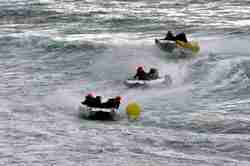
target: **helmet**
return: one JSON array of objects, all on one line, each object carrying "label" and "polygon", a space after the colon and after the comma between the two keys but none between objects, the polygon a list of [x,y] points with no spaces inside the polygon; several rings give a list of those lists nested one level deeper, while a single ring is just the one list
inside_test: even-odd
[{"label": "helmet", "polygon": [[120,96],[116,96],[115,99],[120,101],[122,98]]},{"label": "helmet", "polygon": [[143,68],[144,67],[140,66],[136,69],[139,70],[143,70]]},{"label": "helmet", "polygon": [[93,94],[92,93],[88,93],[87,96],[92,97],[93,97]]}]

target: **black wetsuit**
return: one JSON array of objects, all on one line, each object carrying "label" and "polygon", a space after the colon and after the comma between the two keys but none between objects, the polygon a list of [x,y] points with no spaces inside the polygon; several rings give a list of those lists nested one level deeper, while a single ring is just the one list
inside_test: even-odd
[{"label": "black wetsuit", "polygon": [[187,43],[188,41],[186,37],[185,33],[180,33],[175,36],[175,40],[177,40],[182,41]]},{"label": "black wetsuit", "polygon": [[136,79],[142,80],[146,80],[147,78],[147,73],[143,70],[139,70],[141,71],[137,71],[136,75],[133,77]]},{"label": "black wetsuit", "polygon": [[103,108],[114,108],[118,109],[120,104],[120,102],[114,98],[109,99],[107,102],[106,102],[102,104]]},{"label": "black wetsuit", "polygon": [[169,31],[166,36],[163,40],[177,41],[176,40],[182,41],[187,43],[188,41],[186,37],[186,34],[182,32],[183,33],[180,33],[175,36],[172,34],[173,33]]},{"label": "black wetsuit", "polygon": [[153,70],[151,71],[147,74],[148,80],[154,80],[159,78],[159,74],[157,70]]},{"label": "black wetsuit", "polygon": [[96,103],[95,98],[91,96],[86,96],[85,100],[81,103],[83,104],[91,107],[95,107]]}]

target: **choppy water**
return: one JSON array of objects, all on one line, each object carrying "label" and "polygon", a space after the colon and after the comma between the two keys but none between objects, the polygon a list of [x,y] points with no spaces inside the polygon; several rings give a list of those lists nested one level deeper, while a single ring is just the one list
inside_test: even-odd
[{"label": "choppy water", "polygon": [[[158,165],[179,166],[250,166],[250,160],[250,89],[249,85],[250,69],[250,1],[235,1],[231,0],[205,1],[179,0],[171,1],[149,0],[140,1],[124,0],[105,1],[93,0],[69,0],[65,1],[53,0],[0,0],[0,146],[0,165],[22,166],[50,165],[83,166],[105,166],[109,165],[130,166],[154,166]],[[79,118],[78,103],[87,92],[93,92],[100,95],[109,96],[121,95],[123,99],[121,113],[123,117],[120,121],[112,122],[89,121]],[[190,39],[199,40],[201,47],[200,55],[196,58],[185,60],[175,60],[166,58],[162,52],[154,45],[154,38],[163,36],[168,29],[177,32],[185,31]],[[137,65],[143,65],[147,68],[157,66],[161,73],[170,74],[173,79],[173,84],[170,88],[158,87],[146,89],[128,89],[122,84],[123,80],[133,73]],[[124,109],[129,101],[135,101],[141,104],[144,110],[140,121],[131,123],[125,117]]]}]

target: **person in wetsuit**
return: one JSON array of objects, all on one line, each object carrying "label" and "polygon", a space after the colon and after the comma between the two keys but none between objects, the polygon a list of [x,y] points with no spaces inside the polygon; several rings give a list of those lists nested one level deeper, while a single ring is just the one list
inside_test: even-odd
[{"label": "person in wetsuit", "polygon": [[168,31],[165,37],[166,38],[161,39],[163,40],[166,40],[175,41],[175,37],[171,31]]},{"label": "person in wetsuit", "polygon": [[93,94],[90,93],[86,95],[85,100],[81,102],[82,104],[92,107],[96,106],[95,105],[95,96],[94,98]]},{"label": "person in wetsuit", "polygon": [[159,73],[157,69],[153,68],[152,67],[147,75],[149,81],[150,80],[154,80],[159,78]]},{"label": "person in wetsuit", "polygon": [[188,41],[185,33],[183,32],[180,33],[175,36],[173,34],[171,31],[168,31],[165,38],[163,40],[177,41],[176,40],[182,41],[187,43]]},{"label": "person in wetsuit", "polygon": [[146,80],[147,78],[147,74],[144,70],[142,66],[141,66],[137,68],[137,72],[135,76],[134,75],[134,79],[142,80]]},{"label": "person in wetsuit", "polygon": [[105,108],[114,108],[118,109],[120,104],[121,98],[120,96],[116,96],[118,97],[108,99],[108,101],[104,103],[102,103],[102,107]]},{"label": "person in wetsuit", "polygon": [[95,97],[90,93],[86,95],[85,100],[81,102],[81,103],[90,107],[94,107],[101,108],[102,106],[101,100],[101,96],[97,96]]}]

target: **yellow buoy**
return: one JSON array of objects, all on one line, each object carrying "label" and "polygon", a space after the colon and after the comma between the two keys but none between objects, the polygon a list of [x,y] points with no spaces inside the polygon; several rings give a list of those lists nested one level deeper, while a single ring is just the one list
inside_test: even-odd
[{"label": "yellow buoy", "polygon": [[131,102],[133,103],[129,103],[126,108],[126,112],[129,119],[132,120],[137,120],[140,116],[141,111],[141,107],[135,102]]}]

